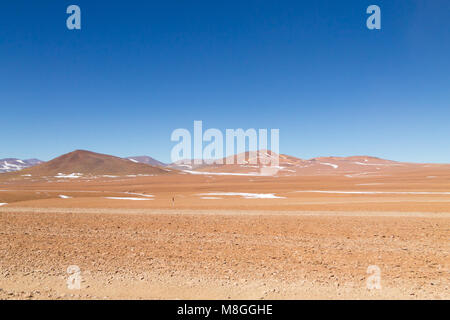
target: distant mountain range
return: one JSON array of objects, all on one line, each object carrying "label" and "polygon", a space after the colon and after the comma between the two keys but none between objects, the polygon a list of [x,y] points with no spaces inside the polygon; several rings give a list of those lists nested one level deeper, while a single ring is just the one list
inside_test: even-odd
[{"label": "distant mountain range", "polygon": [[[268,150],[261,150],[256,152],[248,152],[223,158],[221,164],[196,163],[193,161],[179,161],[166,167],[183,171],[192,174],[215,175],[247,175],[306,176],[329,175],[339,175],[348,177],[377,176],[384,176],[389,175],[395,172],[405,172],[419,170],[426,170],[440,168],[450,170],[450,165],[446,164],[424,164],[392,161],[370,156],[331,157],[320,157],[309,159],[302,159],[280,153],[277,165],[270,161],[278,155]],[[245,159],[238,163],[238,158]]]},{"label": "distant mountain range", "polygon": [[[255,152],[248,152],[222,159],[223,164],[212,164],[204,163],[196,164],[192,162],[184,163],[180,161],[172,164],[166,164],[147,156],[138,156],[123,158],[81,150],[76,150],[47,162],[34,159],[23,160],[10,158],[0,160],[0,173],[9,173],[20,170],[22,175],[58,177],[69,175],[70,177],[112,175],[116,176],[135,175],[153,175],[166,174],[171,171],[186,174],[219,175],[266,175],[267,170],[269,175],[286,176],[339,175],[350,177],[373,176],[382,176],[401,171],[405,172],[413,170],[426,170],[440,168],[450,171],[450,165],[442,164],[423,164],[392,161],[369,156],[333,157],[319,157],[306,160],[287,155],[280,154],[278,163],[275,167],[269,160],[278,155],[268,150],[262,150]],[[237,158],[245,159],[238,164]],[[269,161],[269,163],[264,163],[264,159]],[[226,162],[235,162],[230,165]]]},{"label": "distant mountain range", "polygon": [[[280,153],[277,168],[277,175],[289,176],[300,175],[324,175],[347,174],[357,174],[362,172],[374,174],[394,168],[409,166],[409,164],[403,163],[367,156],[337,157],[321,157],[309,159],[302,159]],[[239,154],[222,159],[222,164],[197,165],[192,169],[198,172],[246,174],[259,174],[262,168],[270,166],[271,157],[276,157],[277,155],[270,151],[263,150],[252,153],[249,152],[239,155],[244,159],[244,163],[238,163]],[[265,157],[270,163],[264,164],[263,160]],[[235,162],[232,164],[227,164],[227,162]]]},{"label": "distant mountain range", "polygon": [[65,154],[50,161],[22,170],[21,173],[28,174],[35,176],[59,176],[68,174],[85,175],[121,175],[144,174],[166,174],[169,170],[141,163],[137,163],[129,160],[109,155],[101,154],[83,150],[77,150],[72,152]]},{"label": "distant mountain range", "polygon": [[[128,167],[130,167],[128,162],[120,162],[121,169],[117,168],[112,168],[110,162],[114,158],[113,162],[119,164],[117,160],[122,158],[105,155],[103,155],[112,158],[99,160],[100,156],[99,156],[94,160],[93,158],[94,152],[91,152],[82,150],[78,150],[60,157],[64,160],[72,159],[70,161],[66,161],[66,166],[61,163],[57,165],[52,161],[47,167],[51,167],[63,172],[68,170],[72,172],[77,172],[82,171],[88,167],[96,172],[106,170],[108,174],[114,174],[118,172],[123,172],[131,170],[133,173],[141,173],[143,167],[148,171],[148,167],[133,166],[132,170]],[[4,159],[0,159],[0,173],[5,173],[17,171],[43,164],[45,162],[38,159],[30,159],[24,160],[13,158],[6,158]],[[124,158],[132,163],[139,164],[144,164],[156,167],[166,167],[166,164],[148,156],[136,156]],[[86,168],[82,166],[83,170],[73,171],[78,166],[74,164],[73,158],[82,158],[84,163],[85,161],[92,162],[89,164],[85,162]],[[90,156],[86,156],[89,154],[90,152]]]},{"label": "distant mountain range", "polygon": [[7,158],[3,159],[0,159],[0,173],[11,172],[20,170],[37,165],[43,163],[43,161],[36,159],[29,159],[23,160],[15,158]]}]

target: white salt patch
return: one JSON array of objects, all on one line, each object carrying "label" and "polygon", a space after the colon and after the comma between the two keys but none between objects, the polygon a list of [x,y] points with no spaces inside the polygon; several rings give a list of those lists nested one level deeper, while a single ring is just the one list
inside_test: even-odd
[{"label": "white salt patch", "polygon": [[330,166],[334,168],[334,169],[338,168],[338,165],[329,163],[326,163],[320,162],[320,164]]},{"label": "white salt patch", "polygon": [[67,199],[72,198],[72,197],[64,195],[59,195],[59,197],[63,199]]},{"label": "white salt patch", "polygon": [[209,193],[199,194],[202,195],[221,196],[240,196],[246,199],[268,199],[285,198],[283,197],[278,197],[271,193],[269,194],[246,193],[226,192],[212,192],[214,193]]},{"label": "white salt patch", "polygon": [[120,200],[124,200],[141,201],[152,200],[154,199],[145,198],[141,198],[125,197],[105,197],[107,199]]},{"label": "white salt patch", "polygon": [[68,174],[58,173],[56,177],[55,175],[55,178],[64,178],[75,179],[79,178],[84,174],[78,173],[74,173]]},{"label": "white salt patch", "polygon": [[357,173],[344,175],[347,177],[351,178],[363,175],[367,175],[376,173],[378,172],[363,172],[361,173]]},{"label": "white salt patch", "polygon": [[0,203],[0,207],[1,206],[7,205],[7,203]]},{"label": "white salt patch", "polygon": [[146,197],[154,197],[154,195],[146,194],[139,193],[125,192],[126,194],[135,195]]},{"label": "white salt patch", "polygon": [[221,175],[240,176],[260,176],[260,174],[258,173],[232,173],[214,172],[205,172],[197,171],[183,170],[183,172],[184,172],[195,175]]},{"label": "white salt patch", "polygon": [[222,199],[224,198],[216,197],[201,197],[201,199]]},{"label": "white salt patch", "polygon": [[439,195],[450,195],[450,192],[408,192],[394,191],[390,192],[376,191],[334,191],[314,190],[308,190],[304,191],[296,191],[294,192],[305,193],[317,193],[338,194],[404,194],[425,195],[432,194]]},{"label": "white salt patch", "polygon": [[119,176],[109,175],[104,175],[101,177],[112,178],[116,178]]}]

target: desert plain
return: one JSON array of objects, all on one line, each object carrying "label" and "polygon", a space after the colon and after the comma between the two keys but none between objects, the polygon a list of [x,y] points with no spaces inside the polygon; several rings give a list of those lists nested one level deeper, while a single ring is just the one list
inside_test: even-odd
[{"label": "desert plain", "polygon": [[[447,165],[422,165],[389,170],[382,168],[380,172],[334,173],[328,162],[323,167],[330,170],[312,174],[262,176],[254,175],[195,173],[172,169],[163,174],[73,174],[82,170],[57,174],[45,172],[38,176],[38,170],[0,175],[0,252],[0,299],[450,299],[450,171]],[[80,287],[73,288],[67,283],[73,276],[68,266],[76,266]],[[369,285],[374,279],[378,281],[375,287]]]}]

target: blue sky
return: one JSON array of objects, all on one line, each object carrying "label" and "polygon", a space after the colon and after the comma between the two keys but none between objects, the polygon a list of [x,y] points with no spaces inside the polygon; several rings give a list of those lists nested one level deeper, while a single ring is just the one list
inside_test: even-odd
[{"label": "blue sky", "polygon": [[[175,143],[170,141],[171,132],[179,127],[193,130],[193,120],[202,120],[204,128],[280,128],[280,152],[303,158],[326,156],[371,155],[401,161],[450,163],[450,2],[446,0],[420,1],[416,0],[276,1],[84,1],[16,1],[2,3],[0,14],[0,158],[8,157],[49,159],[79,148],[120,156],[149,155],[163,161],[170,161],[170,152]],[[82,30],[72,32],[66,28],[66,7],[72,4],[80,5],[82,13]],[[366,9],[371,3],[381,6],[382,30],[369,31],[366,27]]]}]

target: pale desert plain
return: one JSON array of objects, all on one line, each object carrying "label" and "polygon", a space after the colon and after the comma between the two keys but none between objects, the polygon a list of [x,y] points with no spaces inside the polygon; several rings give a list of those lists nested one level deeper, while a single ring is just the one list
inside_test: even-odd
[{"label": "pale desert plain", "polygon": [[[260,167],[252,165],[224,165],[195,168],[157,167],[84,151],[77,151],[53,160],[21,171],[0,174],[0,299],[450,299],[450,165],[402,163],[364,156],[344,158],[331,157],[306,160],[280,155],[279,171],[269,177],[259,174]],[[80,287],[72,288],[68,280],[73,279],[69,266],[79,268]]]}]

